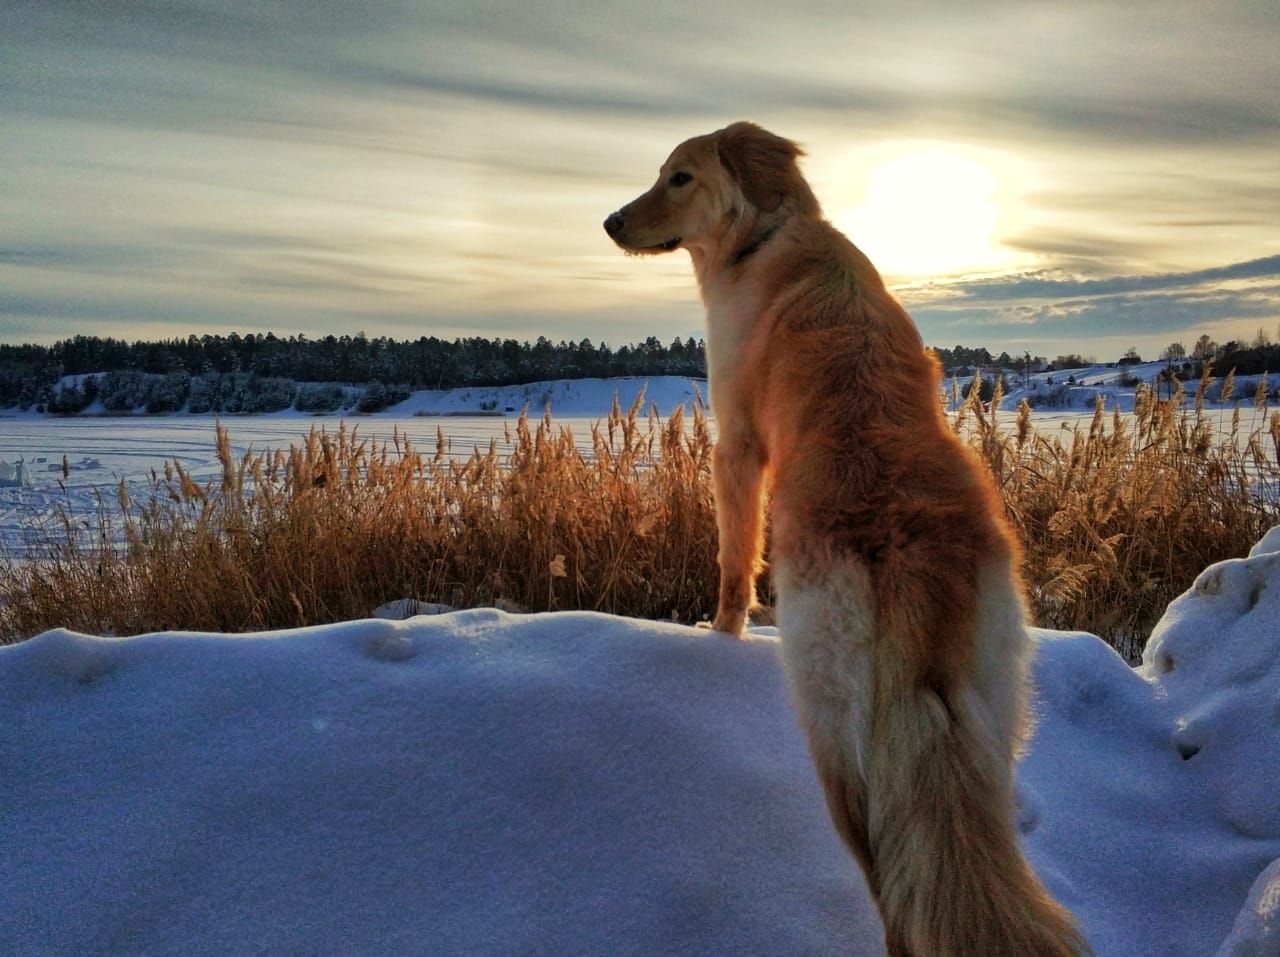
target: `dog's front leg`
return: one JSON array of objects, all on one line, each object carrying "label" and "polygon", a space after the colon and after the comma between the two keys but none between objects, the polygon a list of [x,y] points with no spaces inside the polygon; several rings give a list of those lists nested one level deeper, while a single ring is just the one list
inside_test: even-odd
[{"label": "dog's front leg", "polygon": [[752,435],[729,433],[719,437],[713,456],[713,474],[719,546],[720,587],[717,611],[712,626],[716,630],[741,636],[745,628],[748,611],[753,602],[755,578],[759,570],[762,548],[764,455],[760,444]]}]

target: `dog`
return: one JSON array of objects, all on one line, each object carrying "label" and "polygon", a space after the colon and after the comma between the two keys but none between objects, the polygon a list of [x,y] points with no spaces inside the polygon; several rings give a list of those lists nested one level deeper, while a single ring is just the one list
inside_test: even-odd
[{"label": "dog", "polygon": [[740,122],[680,144],[663,164],[652,188],[604,220],[607,235],[628,254],[689,252],[706,313],[709,392],[719,431],[712,467],[718,532],[720,580],[714,629],[742,636],[762,565],[766,490],[771,502],[770,548],[785,671],[835,828],[859,863],[882,916],[890,957],[1077,957],[1090,952],[1070,914],[1046,891],[1022,855],[1015,826],[1013,767],[1029,732],[1026,685],[1029,653],[1019,551],[990,474],[948,426],[939,399],[941,368],[867,257],[828,222],[798,166],[800,147],[751,123]]}]

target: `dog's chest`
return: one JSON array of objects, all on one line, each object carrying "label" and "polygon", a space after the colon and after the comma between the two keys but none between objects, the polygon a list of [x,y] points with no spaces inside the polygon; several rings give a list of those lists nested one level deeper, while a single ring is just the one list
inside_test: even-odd
[{"label": "dog's chest", "polygon": [[706,302],[707,326],[707,361],[711,407],[718,419],[740,414],[744,406],[744,390],[752,388],[753,356],[757,347],[755,336],[760,305],[758,296],[749,289],[740,287],[721,291],[716,295],[708,296]]}]

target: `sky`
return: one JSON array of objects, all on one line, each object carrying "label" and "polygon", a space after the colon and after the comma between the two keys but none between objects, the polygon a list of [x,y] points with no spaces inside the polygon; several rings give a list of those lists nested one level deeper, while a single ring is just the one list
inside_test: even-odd
[{"label": "sky", "polygon": [[145,0],[0,0],[0,342],[49,341],[81,333],[143,339],[223,332],[514,337],[626,342],[702,334],[702,310],[686,252],[642,260],[622,256],[600,229],[605,216],[647,188],[674,144],[739,119],[752,119],[804,146],[803,168],[828,216],[878,264],[930,343],[1114,359],[1131,346],[1153,356],[1170,342],[1280,335],[1280,4],[1251,2],[812,2],[490,2]]}]

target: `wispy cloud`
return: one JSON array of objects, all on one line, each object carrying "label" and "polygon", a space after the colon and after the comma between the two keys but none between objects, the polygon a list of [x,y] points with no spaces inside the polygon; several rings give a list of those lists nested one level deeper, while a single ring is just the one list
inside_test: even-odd
[{"label": "wispy cloud", "polygon": [[1280,255],[1189,272],[1085,279],[1035,275],[988,277],[945,284],[920,285],[900,291],[926,336],[935,343],[970,342],[1041,343],[1041,352],[1095,352],[1102,341],[1164,343],[1173,339],[1240,328],[1245,322],[1267,326],[1280,314]]},{"label": "wispy cloud", "polygon": [[1280,281],[1280,254],[1244,262],[1186,272],[1132,276],[1116,276],[1096,279],[1064,277],[1044,274],[979,278],[944,284],[929,284],[919,287],[916,295],[936,303],[976,301],[986,302],[1015,299],[1072,299],[1080,297],[1101,297],[1124,293],[1177,290],[1217,285],[1230,280],[1270,278]]}]

